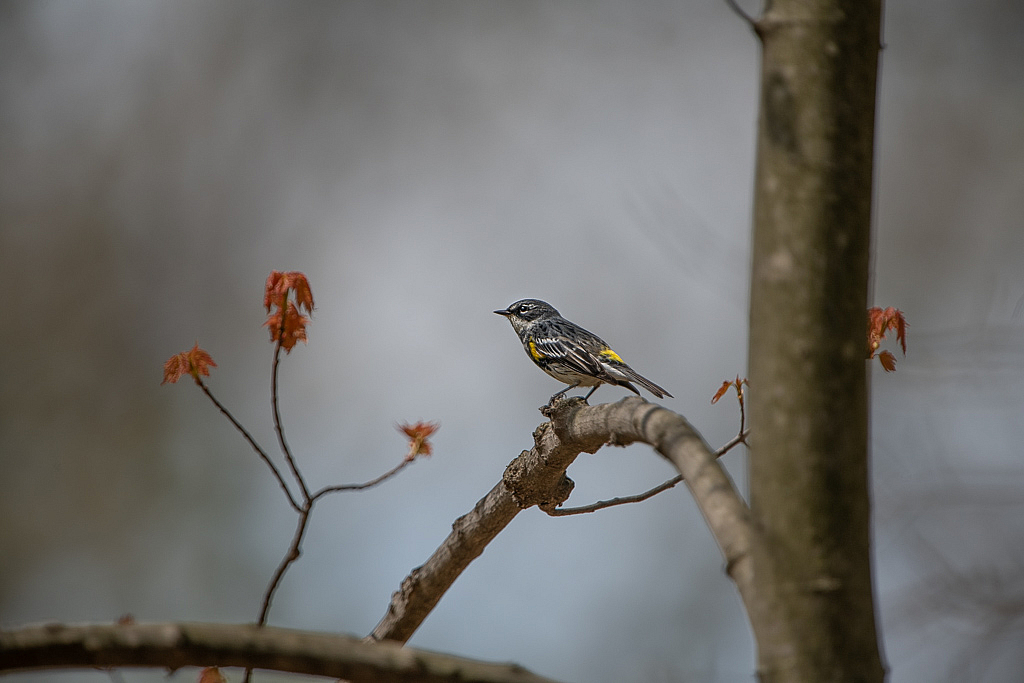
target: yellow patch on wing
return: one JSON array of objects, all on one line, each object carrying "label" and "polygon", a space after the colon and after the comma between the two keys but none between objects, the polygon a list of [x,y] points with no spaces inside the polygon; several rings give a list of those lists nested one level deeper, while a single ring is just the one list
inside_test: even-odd
[{"label": "yellow patch on wing", "polygon": [[610,348],[606,348],[599,352],[599,355],[605,358],[622,363],[624,362],[619,355]]},{"label": "yellow patch on wing", "polygon": [[528,342],[528,348],[530,356],[536,361],[542,360],[543,356],[537,349],[533,341],[532,340]]}]

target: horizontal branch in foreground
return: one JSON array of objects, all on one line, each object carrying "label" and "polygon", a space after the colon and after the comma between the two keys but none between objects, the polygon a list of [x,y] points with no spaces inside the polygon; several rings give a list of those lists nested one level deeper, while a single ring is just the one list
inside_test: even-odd
[{"label": "horizontal branch in foreground", "polygon": [[590,406],[578,397],[563,400],[541,410],[551,421],[540,425],[534,433],[535,446],[509,463],[502,480],[467,514],[455,521],[452,531],[424,565],[413,569],[393,595],[387,612],[370,636],[373,640],[407,641],[459,575],[521,510],[537,504],[542,510],[552,510],[567,499],[574,485],[564,472],[581,452],[595,453],[603,444],[624,446],[636,442],[648,443],[669,460],[684,478],[726,558],[728,570],[745,599],[749,598],[750,572],[748,552],[753,536],[749,510],[706,442],[680,414],[632,396],[615,403]]},{"label": "horizontal branch in foreground", "polygon": [[0,672],[31,669],[141,667],[159,667],[173,670],[187,666],[250,667],[345,679],[354,683],[437,683],[454,681],[488,683],[553,683],[514,664],[495,664],[405,647],[392,643],[369,643],[352,636],[316,633],[246,624],[238,625],[186,623],[103,625],[47,625],[0,631]]}]

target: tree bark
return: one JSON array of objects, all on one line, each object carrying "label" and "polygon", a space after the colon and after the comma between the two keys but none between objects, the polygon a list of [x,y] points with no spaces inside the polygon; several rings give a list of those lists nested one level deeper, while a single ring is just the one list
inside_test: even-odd
[{"label": "tree bark", "polygon": [[758,676],[765,682],[880,681],[884,678],[877,638],[871,576],[868,474],[868,414],[865,354],[875,108],[881,9],[880,0],[773,0],[754,27],[763,44],[762,85],[756,168],[749,357],[751,438],[750,473],[751,511],[759,530],[753,547],[754,599],[747,604],[758,647]]}]

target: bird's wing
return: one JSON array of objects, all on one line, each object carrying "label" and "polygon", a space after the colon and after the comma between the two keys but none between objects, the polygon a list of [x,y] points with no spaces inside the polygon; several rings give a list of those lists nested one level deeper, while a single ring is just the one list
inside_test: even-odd
[{"label": "bird's wing", "polygon": [[536,350],[543,360],[560,362],[581,373],[597,377],[604,377],[606,373],[600,362],[583,348],[577,345],[567,342],[564,337],[548,336],[541,331],[531,339]]}]

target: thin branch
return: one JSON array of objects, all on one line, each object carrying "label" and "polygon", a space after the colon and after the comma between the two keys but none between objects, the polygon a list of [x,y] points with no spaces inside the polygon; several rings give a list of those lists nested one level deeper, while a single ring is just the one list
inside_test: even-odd
[{"label": "thin branch", "polygon": [[[258,628],[265,626],[273,598],[287,570],[301,555],[301,544],[307,529],[313,506],[313,500],[307,499],[299,513],[299,520],[289,548],[279,564],[265,591],[257,623]],[[253,671],[252,667],[247,667],[244,673],[243,683],[250,683]]]},{"label": "thin branch", "polygon": [[740,426],[739,433],[742,438],[745,432],[745,404],[741,397],[739,402],[740,410]]},{"label": "thin branch", "polygon": [[300,512],[297,527],[288,550],[276,570],[265,592],[257,624],[261,626],[265,625],[273,596],[289,566],[301,556],[301,544],[308,526],[309,519],[312,512],[312,502],[307,502],[305,507]]},{"label": "thin branch", "polygon": [[284,492],[291,507],[301,514],[302,508],[296,500],[280,472],[266,453],[257,443],[252,436],[216,398],[202,380],[197,377],[196,382],[207,396],[221,412],[243,436],[250,445],[258,454],[272,472],[275,478]]},{"label": "thin branch", "polygon": [[750,434],[750,430],[742,431],[725,444],[716,452],[716,456],[720,457],[736,446],[742,443],[746,446],[746,440]]},{"label": "thin branch", "polygon": [[377,477],[366,482],[358,484],[348,484],[328,486],[321,489],[311,496],[310,501],[314,502],[327,494],[341,491],[360,490],[364,490],[377,485],[396,475],[413,461],[413,458],[406,457],[397,465],[391,469]]},{"label": "thin branch", "polygon": [[[570,508],[556,508],[543,510],[549,515],[555,517],[589,513],[614,506],[642,502],[666,490],[673,488],[684,480],[683,475],[678,475],[643,493],[600,501],[592,504]],[[749,432],[742,432],[721,447],[715,454],[716,458],[720,457],[740,443],[744,443]]]},{"label": "thin branch", "polygon": [[726,5],[738,16],[750,25],[755,31],[757,27],[757,21],[753,16],[749,14],[734,0],[725,0]]},{"label": "thin branch", "polygon": [[619,497],[601,501],[587,505],[570,508],[557,508],[544,511],[549,515],[554,517],[575,515],[593,512],[610,507],[619,505],[642,502],[664,491],[672,488],[683,481],[682,475],[678,475],[643,493],[629,496]]},{"label": "thin branch", "polygon": [[458,680],[467,683],[555,683],[513,664],[496,664],[386,643],[367,643],[354,636],[306,632],[288,629],[242,625],[179,623],[68,626],[55,624],[0,631],[0,672],[70,668],[155,667],[173,671],[188,666],[248,667],[347,680],[353,683],[444,683]]},{"label": "thin branch", "polygon": [[308,502],[310,498],[309,490],[286,441],[279,410],[278,391],[278,375],[282,345],[280,340],[283,335],[284,323],[284,316],[282,315],[281,327],[276,346],[272,367],[272,403],[275,431],[278,437],[279,444],[292,473],[300,487],[304,501]]},{"label": "thin branch", "polygon": [[739,389],[740,393],[738,397],[740,412],[740,416],[739,441],[745,443],[746,436],[749,436],[749,431],[745,429],[745,402],[742,393],[742,386]]}]

